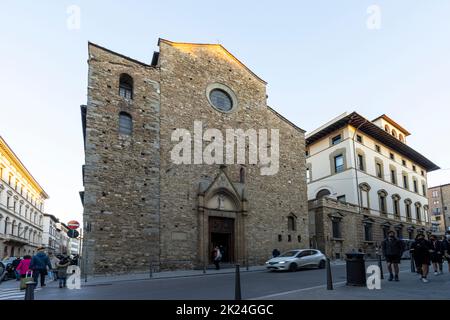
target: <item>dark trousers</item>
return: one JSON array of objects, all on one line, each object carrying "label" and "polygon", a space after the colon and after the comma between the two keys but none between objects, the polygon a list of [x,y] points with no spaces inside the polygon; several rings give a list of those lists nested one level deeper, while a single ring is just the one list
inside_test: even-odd
[{"label": "dark trousers", "polygon": [[219,265],[220,261],[221,260],[214,260],[214,265],[216,266],[216,270],[219,270],[220,268],[220,263]]},{"label": "dark trousers", "polygon": [[37,285],[38,279],[40,276],[40,283],[41,287],[45,285],[45,277],[47,272],[45,271],[47,270],[33,270],[33,278],[35,283],[36,281],[36,287]]},{"label": "dark trousers", "polygon": [[62,287],[66,287],[66,282],[67,278],[65,277],[59,277],[59,286]]}]

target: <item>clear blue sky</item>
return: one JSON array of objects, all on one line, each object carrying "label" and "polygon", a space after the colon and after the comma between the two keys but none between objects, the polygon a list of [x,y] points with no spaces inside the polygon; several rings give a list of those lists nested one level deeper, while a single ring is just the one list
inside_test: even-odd
[{"label": "clear blue sky", "polygon": [[[87,69],[87,40],[92,41],[139,60],[150,62],[159,37],[176,41],[221,43],[268,83],[269,104],[303,129],[310,131],[341,112],[354,110],[371,119],[385,112],[413,133],[408,140],[410,145],[445,169],[429,175],[429,185],[450,183],[450,28],[450,0],[421,1],[402,0],[390,1],[253,1],[104,1],[0,1],[0,68],[1,72],[0,133],[18,155],[51,197],[47,204],[47,211],[66,221],[73,218],[81,219],[82,209],[78,194],[82,188],[81,169],[83,162],[82,134],[79,105],[86,103]],[[376,3],[381,10],[381,30],[367,29],[367,8]],[[67,7],[77,5],[81,10],[80,30],[70,30],[67,26]]]}]

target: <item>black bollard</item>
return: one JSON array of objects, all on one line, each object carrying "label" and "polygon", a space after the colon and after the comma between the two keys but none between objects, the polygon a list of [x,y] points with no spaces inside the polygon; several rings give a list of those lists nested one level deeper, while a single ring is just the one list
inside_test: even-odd
[{"label": "black bollard", "polygon": [[246,270],[249,271],[249,262],[247,257],[246,262]]},{"label": "black bollard", "polygon": [[240,276],[240,266],[238,263],[236,266],[235,283],[235,300],[241,300],[241,293]]},{"label": "black bollard", "polygon": [[203,266],[203,274],[206,274],[206,263],[204,263]]},{"label": "black bollard", "polygon": [[384,274],[382,264],[381,254],[378,254],[378,265],[380,269],[380,278],[383,279],[384,279]]},{"label": "black bollard", "polygon": [[330,259],[327,256],[326,263],[326,274],[327,286],[327,290],[333,290],[332,274],[331,271]]},{"label": "black bollard", "polygon": [[410,253],[411,268],[411,272],[414,273],[416,272],[415,267],[415,263],[413,255],[413,253]]},{"label": "black bollard", "polygon": [[25,300],[34,300],[34,292],[35,286],[37,283],[33,281],[30,281],[26,283]]}]

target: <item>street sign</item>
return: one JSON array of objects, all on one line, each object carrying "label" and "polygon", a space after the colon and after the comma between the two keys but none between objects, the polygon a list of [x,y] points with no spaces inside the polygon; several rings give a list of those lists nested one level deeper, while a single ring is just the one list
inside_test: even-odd
[{"label": "street sign", "polygon": [[69,238],[77,238],[79,236],[79,232],[73,229],[72,229],[68,231],[67,234]]},{"label": "street sign", "polygon": [[67,225],[68,228],[72,230],[74,230],[78,229],[80,225],[78,221],[72,220],[73,221],[69,221]]}]

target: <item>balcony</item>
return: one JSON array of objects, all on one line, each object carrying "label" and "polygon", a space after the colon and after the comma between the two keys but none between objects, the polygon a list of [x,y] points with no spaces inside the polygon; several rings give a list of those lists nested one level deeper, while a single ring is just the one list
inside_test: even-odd
[{"label": "balcony", "polygon": [[5,244],[12,244],[25,245],[29,243],[28,239],[13,235],[9,234],[5,234],[7,235],[2,235],[0,236],[4,241]]}]

